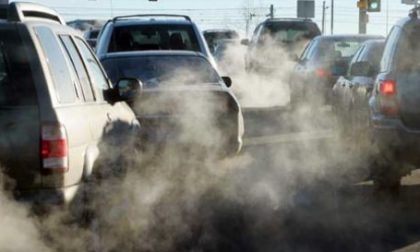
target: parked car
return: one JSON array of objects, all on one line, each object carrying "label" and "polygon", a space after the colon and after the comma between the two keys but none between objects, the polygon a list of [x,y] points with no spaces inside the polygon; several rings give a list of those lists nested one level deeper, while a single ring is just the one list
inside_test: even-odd
[{"label": "parked car", "polygon": [[220,40],[227,40],[225,39],[232,40],[239,40],[239,35],[235,30],[227,29],[209,29],[211,30],[207,30],[203,31],[203,34],[206,41],[211,51],[213,54]]},{"label": "parked car", "polygon": [[292,55],[299,54],[304,48],[308,41],[321,34],[321,33],[316,23],[308,19],[285,19],[276,18],[272,19],[268,19],[257,26],[250,41],[247,39],[242,40],[242,44],[247,45],[248,49],[245,58],[245,67],[247,71],[270,71],[278,69],[277,65],[285,60],[289,60]]},{"label": "parked car", "polygon": [[[205,146],[215,144],[210,142],[216,141],[216,150],[223,156],[239,152],[241,148],[244,129],[244,123],[241,108],[235,96],[228,88],[231,84],[230,77],[220,77],[207,58],[200,53],[184,51],[151,51],[147,52],[127,52],[109,53],[101,57],[101,62],[108,73],[113,83],[122,78],[137,78],[143,81],[144,87],[141,97],[130,103],[141,122],[148,141],[154,143],[175,142],[182,141],[182,137],[191,133],[195,137],[204,139],[188,139],[188,141],[199,142]],[[199,134],[190,131],[194,130],[194,125],[202,125],[198,128]],[[217,137],[218,132],[223,135]]]},{"label": "parked car", "polygon": [[340,120],[345,131],[344,134],[354,140],[358,141],[362,138],[367,139],[367,127],[369,119],[369,99],[372,93],[374,84],[376,77],[379,72],[379,66],[385,42],[384,38],[379,40],[368,40],[362,45],[353,57],[350,63],[348,71],[346,75],[339,77],[333,88],[333,106],[337,116]]},{"label": "parked car", "polygon": [[376,78],[372,96],[369,101],[370,113],[370,124],[374,143],[378,146],[380,154],[377,163],[377,168],[374,180],[379,187],[398,188],[400,184],[400,178],[408,173],[410,169],[420,166],[420,120],[420,64],[419,60],[420,54],[420,21],[418,17],[420,8],[412,9],[409,16],[396,23],[389,34],[387,38],[378,76]]},{"label": "parked car", "polygon": [[125,129],[131,132],[139,128],[139,123],[134,114],[118,94],[118,90],[112,89],[106,75],[94,54],[79,32],[65,25],[62,18],[54,11],[41,5],[13,1],[10,5],[2,6],[0,28],[0,123],[2,133],[0,140],[0,160],[3,172],[13,181],[13,190],[17,199],[31,202],[59,204],[69,203],[85,180],[90,177],[99,154],[98,145],[109,126],[116,122],[120,122],[128,127]]},{"label": "parked car", "polygon": [[305,49],[299,59],[291,74],[289,84],[291,92],[291,106],[299,105],[302,101],[311,102],[318,104],[331,104],[331,95],[333,86],[339,77],[347,73],[348,66],[350,61],[361,45],[367,40],[383,38],[379,36],[363,35],[329,35],[327,36],[320,36],[311,41]]},{"label": "parked car", "polygon": [[199,52],[206,56],[216,68],[216,64],[203,36],[193,21],[188,16],[174,15],[148,14],[150,15],[141,15],[119,16],[108,21],[104,26],[97,41],[96,52],[99,57],[102,57],[108,53],[126,51],[168,50],[183,50]]}]

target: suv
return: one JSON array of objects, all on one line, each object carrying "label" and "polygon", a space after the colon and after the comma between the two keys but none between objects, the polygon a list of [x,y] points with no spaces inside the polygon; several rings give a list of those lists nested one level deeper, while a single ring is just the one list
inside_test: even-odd
[{"label": "suv", "polygon": [[239,35],[235,30],[225,29],[209,29],[211,30],[207,30],[203,31],[204,38],[205,38],[208,45],[212,53],[214,53],[216,48],[217,47],[219,42],[223,40],[239,40]]},{"label": "suv", "polygon": [[100,64],[79,32],[67,26],[56,12],[38,4],[13,2],[9,5],[1,5],[0,38],[0,127],[2,134],[0,141],[0,161],[5,174],[12,180],[15,195],[18,199],[35,203],[68,203],[73,199],[83,180],[89,177],[100,152],[98,145],[106,133],[117,123],[125,125],[132,129],[139,129],[139,123],[128,105],[123,102],[118,102],[117,90],[112,89],[107,77]]},{"label": "suv", "polygon": [[249,46],[245,58],[245,67],[247,71],[260,70],[272,70],[273,64],[285,61],[284,60],[285,52],[291,54],[286,56],[299,55],[309,40],[321,34],[321,33],[316,23],[308,19],[299,19],[295,18],[289,19],[281,19],[276,18],[272,19],[268,19],[257,26],[250,41],[246,39],[242,40],[242,44]]},{"label": "suv", "polygon": [[97,40],[96,51],[99,58],[100,58],[111,52],[128,51],[165,50],[185,50],[199,52],[206,56],[210,61],[214,67],[217,67],[206,42],[202,34],[189,16],[160,14],[151,14],[149,15],[138,15],[122,16],[116,17],[106,23],[101,31]]},{"label": "suv", "polygon": [[420,46],[418,42],[420,38],[420,21],[418,17],[420,7],[412,10],[409,16],[399,21],[393,28],[388,36],[380,66],[380,70],[375,82],[372,95],[369,101],[370,113],[370,124],[374,141],[378,147],[380,155],[374,179],[379,186],[398,187],[402,176],[410,172],[411,168],[420,166],[420,65]]}]

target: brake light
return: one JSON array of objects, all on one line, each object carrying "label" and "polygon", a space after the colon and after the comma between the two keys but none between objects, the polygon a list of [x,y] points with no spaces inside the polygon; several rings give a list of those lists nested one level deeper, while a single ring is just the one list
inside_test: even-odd
[{"label": "brake light", "polygon": [[399,113],[399,108],[395,95],[396,97],[397,91],[397,85],[396,81],[392,80],[385,80],[381,82],[380,83],[379,87],[380,101],[380,108],[382,113],[387,116],[394,117],[398,115]]},{"label": "brake light", "polygon": [[380,94],[386,96],[392,96],[396,94],[397,93],[396,86],[396,81],[392,80],[385,80],[381,82],[379,88]]},{"label": "brake light", "polygon": [[315,71],[316,76],[322,78],[326,78],[330,76],[331,76],[331,74],[328,70],[321,68],[317,69]]},{"label": "brake light", "polygon": [[43,173],[63,173],[68,171],[68,144],[66,131],[63,125],[52,123],[43,124],[41,130],[41,147],[42,169]]}]

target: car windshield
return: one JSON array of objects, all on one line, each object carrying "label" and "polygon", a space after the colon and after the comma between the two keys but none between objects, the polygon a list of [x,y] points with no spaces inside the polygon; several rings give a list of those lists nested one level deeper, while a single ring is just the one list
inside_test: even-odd
[{"label": "car windshield", "polygon": [[220,82],[220,77],[207,60],[201,57],[191,56],[178,56],[172,55],[170,56],[151,56],[131,57],[103,60],[103,65],[114,84],[120,79],[126,77],[137,78],[144,82],[146,88],[150,88],[162,84],[173,84],[177,85],[210,83],[214,84]]},{"label": "car windshield", "polygon": [[266,38],[270,38],[277,42],[292,42],[297,41],[303,39],[310,39],[314,37],[319,34],[319,32],[315,25],[310,23],[296,22],[280,22],[278,23],[269,23],[263,27],[259,41],[259,43],[265,43]]},{"label": "car windshield", "polygon": [[350,61],[361,45],[366,39],[350,38],[339,38],[333,39],[320,40],[315,44],[315,48],[312,48],[312,51],[307,54],[308,59],[313,59],[321,62],[324,61]]},{"label": "car windshield", "polygon": [[191,25],[178,25],[160,24],[158,25],[134,25],[118,27],[115,28],[110,42],[109,52],[126,51],[132,51],[139,50],[137,51],[150,50],[181,50],[200,51],[200,49],[195,34]]}]

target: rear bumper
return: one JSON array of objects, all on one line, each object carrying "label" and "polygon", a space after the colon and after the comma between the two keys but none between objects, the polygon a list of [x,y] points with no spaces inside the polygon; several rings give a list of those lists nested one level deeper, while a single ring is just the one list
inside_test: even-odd
[{"label": "rear bumper", "polygon": [[381,154],[390,156],[395,160],[399,162],[406,162],[415,166],[420,167],[420,130],[413,130],[404,126],[400,119],[395,119],[379,118],[377,117],[372,120],[372,136]]},{"label": "rear bumper", "polygon": [[18,190],[14,191],[14,196],[16,200],[21,202],[33,204],[48,205],[65,205],[71,202],[74,198],[78,190],[80,185],[75,185],[63,188],[45,189]]}]

